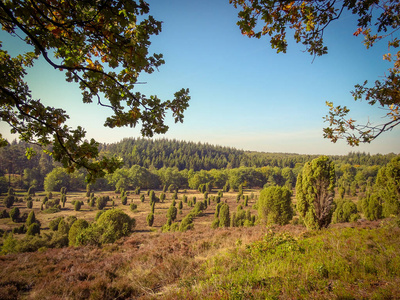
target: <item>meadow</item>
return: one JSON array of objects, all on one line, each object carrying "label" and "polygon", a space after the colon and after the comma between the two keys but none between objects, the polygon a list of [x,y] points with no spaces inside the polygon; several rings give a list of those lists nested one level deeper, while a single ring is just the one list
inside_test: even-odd
[{"label": "meadow", "polygon": [[[113,243],[100,246],[89,246],[54,248],[42,247],[35,252],[11,253],[0,257],[0,299],[7,299],[398,299],[400,294],[400,235],[399,222],[396,218],[373,221],[360,220],[352,223],[332,224],[326,230],[308,231],[295,217],[291,224],[283,226],[258,224],[248,227],[211,228],[216,205],[212,200],[202,214],[194,218],[194,228],[185,232],[162,232],[162,227],[166,222],[167,211],[172,202],[172,193],[166,192],[166,200],[155,204],[155,216],[153,226],[147,226],[146,217],[150,211],[149,199],[146,191],[142,191],[146,201],[140,202],[140,195],[129,192],[127,205],[122,205],[120,195],[113,192],[97,192],[96,196],[109,196],[110,200],[105,209],[112,209],[112,199],[115,208],[121,209],[137,221],[133,233]],[[48,194],[39,192],[33,198],[33,209],[41,224],[41,235],[51,235],[50,222],[60,216],[65,218],[72,216],[92,222],[98,210],[88,206],[85,192],[68,192],[66,206],[56,213],[46,213],[41,210],[42,199]],[[231,212],[235,212],[239,204],[256,216],[255,206],[260,190],[245,190],[244,195],[249,195],[248,206],[244,206],[244,199],[237,200],[237,192],[224,192],[221,200],[229,205]],[[178,204],[184,194],[190,199],[204,200],[204,195],[193,189],[178,192]],[[7,230],[22,225],[5,218],[0,220],[1,230]],[[184,203],[182,213],[178,212],[176,221],[181,221],[193,208]],[[15,203],[20,209],[22,214],[30,211],[24,201]],[[73,200],[83,200],[84,204],[79,211],[74,211]],[[138,204],[135,212],[130,209],[130,203]],[[16,239],[22,239],[24,235],[15,234]],[[53,193],[53,198],[59,197],[59,193]],[[216,196],[218,192],[214,191],[209,196]],[[17,192],[17,197],[22,198],[23,194]],[[160,195],[162,191],[155,191],[156,195]]]}]

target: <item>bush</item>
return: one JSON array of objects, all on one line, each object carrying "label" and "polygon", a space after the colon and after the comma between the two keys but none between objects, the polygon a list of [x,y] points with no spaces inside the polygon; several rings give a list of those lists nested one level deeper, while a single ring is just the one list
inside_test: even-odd
[{"label": "bush", "polygon": [[221,206],[219,213],[219,226],[222,227],[229,227],[230,223],[230,221],[229,206],[225,203],[224,202]]},{"label": "bush", "polygon": [[75,200],[74,209],[76,211],[80,211],[82,204],[82,202],[78,200],[76,202]]},{"label": "bush", "polygon": [[259,200],[258,201],[258,214],[261,220],[268,224],[275,224],[284,225],[289,223],[293,216],[293,210],[291,204],[291,198],[292,192],[285,186],[282,187],[278,186],[269,186],[261,191]]},{"label": "bush", "polygon": [[36,223],[36,219],[34,211],[32,210],[29,214],[25,224],[26,224],[26,225],[28,228],[31,224]]},{"label": "bush", "polygon": [[103,196],[99,197],[97,197],[96,202],[96,207],[100,210],[104,209],[106,207],[107,203],[107,198]]},{"label": "bush", "polygon": [[177,215],[177,208],[174,206],[172,204],[168,210],[167,215],[167,219],[171,219],[173,221],[176,219]]},{"label": "bush", "polygon": [[0,211],[0,219],[7,218],[11,217],[9,215],[9,214],[5,208],[4,210]]},{"label": "bush", "polygon": [[85,220],[83,219],[78,219],[72,224],[68,233],[68,242],[69,246],[77,246],[77,242],[76,238],[81,231],[89,227],[89,223]]},{"label": "bush", "polygon": [[61,234],[62,235],[67,235],[69,231],[70,227],[68,223],[63,219],[62,219],[59,223],[57,232]]},{"label": "bush", "polygon": [[17,222],[20,215],[20,211],[18,207],[13,207],[10,211],[9,216],[10,214],[10,217],[13,222]]},{"label": "bush", "polygon": [[58,226],[61,220],[63,220],[63,217],[58,217],[55,219],[51,220],[49,224],[49,228],[54,231],[57,231],[58,230]]},{"label": "bush", "polygon": [[357,208],[355,204],[355,203],[350,200],[339,200],[336,204],[336,208],[332,216],[332,222],[335,223],[340,223],[349,222],[350,220],[354,221],[360,218],[360,217],[357,212]]},{"label": "bush", "polygon": [[154,219],[154,213],[149,213],[151,214],[148,214],[146,219],[148,226],[152,227],[151,226],[153,225]]},{"label": "bush", "polygon": [[164,192],[163,191],[160,195],[160,201],[164,202],[166,198],[166,196]]},{"label": "bush", "polygon": [[28,200],[26,204],[27,208],[32,209],[33,205],[33,201],[32,200]]},{"label": "bush", "polygon": [[126,205],[127,203],[127,196],[125,195],[123,196],[122,197],[121,201],[122,205]]},{"label": "bush", "polygon": [[137,205],[135,203],[131,203],[130,206],[131,211],[135,211],[137,209]]},{"label": "bush", "polygon": [[3,204],[7,207],[5,208],[10,208],[14,203],[15,202],[15,198],[14,195],[9,195],[5,197],[3,201]]},{"label": "bush", "polygon": [[140,196],[140,201],[143,202],[145,201],[145,196],[146,195],[142,194]]},{"label": "bush", "polygon": [[27,230],[27,235],[37,235],[35,234],[39,235],[40,233],[40,225],[36,223],[34,223],[30,225]]},{"label": "bush", "polygon": [[186,203],[188,202],[188,199],[186,195],[183,195],[182,200],[185,204]]},{"label": "bush", "polygon": [[27,195],[31,196],[35,196],[35,190],[33,186],[29,187],[29,188],[27,192]]},{"label": "bush", "polygon": [[108,210],[102,213],[95,223],[92,224],[87,228],[79,232],[76,238],[77,245],[101,245],[107,243],[112,243],[124,236],[127,236],[135,226],[135,219],[131,218],[121,210],[117,209],[112,210]]},{"label": "bush", "polygon": [[382,205],[380,197],[375,193],[371,193],[373,194],[367,194],[366,197],[361,200],[363,204],[361,204],[364,215],[369,221],[381,219],[383,218],[382,209]]},{"label": "bush", "polygon": [[194,229],[193,228],[194,226],[193,221],[193,216],[190,212],[181,222],[179,226],[179,231],[184,232],[188,230]]}]

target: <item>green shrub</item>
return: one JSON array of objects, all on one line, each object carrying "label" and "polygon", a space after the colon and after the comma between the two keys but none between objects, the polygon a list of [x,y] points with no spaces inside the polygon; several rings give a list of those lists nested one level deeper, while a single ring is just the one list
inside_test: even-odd
[{"label": "green shrub", "polygon": [[128,200],[126,195],[122,196],[122,197],[121,201],[122,205],[126,205],[127,204],[127,200]]},{"label": "green shrub", "polygon": [[115,209],[111,210],[108,210],[102,213],[95,223],[92,224],[88,227],[79,232],[76,239],[78,245],[101,245],[107,243],[112,243],[124,236],[130,234],[135,225],[135,219],[131,218],[120,209]]},{"label": "green shrub", "polygon": [[58,233],[59,233],[63,235],[67,235],[69,231],[70,227],[68,223],[63,219],[61,219],[58,225],[58,231],[57,229]]},{"label": "green shrub", "polygon": [[163,191],[160,195],[160,201],[164,202],[166,198],[166,195]]},{"label": "green shrub", "polygon": [[143,202],[145,201],[145,196],[146,195],[142,194],[140,196],[140,201]]},{"label": "green shrub", "polygon": [[77,246],[77,242],[76,238],[81,231],[89,227],[89,223],[85,220],[83,219],[79,219],[75,221],[71,226],[68,233],[68,241],[69,246]]},{"label": "green shrub", "polygon": [[185,204],[186,203],[188,202],[188,199],[186,195],[183,195],[182,200]]},{"label": "green shrub", "polygon": [[80,211],[82,204],[82,202],[78,200],[76,202],[75,200],[74,209],[76,211]]},{"label": "green shrub", "polygon": [[168,210],[167,215],[167,219],[171,219],[173,221],[176,219],[177,215],[177,208],[173,205],[172,204]]},{"label": "green shrub", "polygon": [[36,219],[34,211],[32,210],[29,214],[25,224],[26,224],[27,228],[28,227],[32,224],[36,222]]},{"label": "green shrub", "polygon": [[33,205],[33,201],[32,200],[28,200],[26,204],[26,205],[28,209],[32,209]]},{"label": "green shrub", "polygon": [[353,201],[349,200],[338,200],[336,204],[336,208],[332,216],[332,222],[335,223],[341,223],[348,222],[351,220],[355,221],[360,218],[360,217],[357,212],[357,207]]},{"label": "green shrub", "polygon": [[224,202],[221,206],[219,213],[219,226],[222,227],[229,227],[230,223],[230,221],[229,206],[225,203]]},{"label": "green shrub", "polygon": [[20,214],[20,211],[18,207],[14,207],[10,210],[10,214],[9,212],[10,217],[13,222],[17,222],[19,218]]},{"label": "green shrub", "polygon": [[189,214],[184,217],[186,218],[183,218],[179,226],[179,231],[184,232],[188,230],[194,229],[192,228],[194,227],[193,220],[193,214],[189,213]]},{"label": "green shrub", "polygon": [[39,235],[40,233],[40,225],[36,223],[32,223],[28,228],[27,231],[27,235],[37,235],[35,234]]},{"label": "green shrub", "polygon": [[131,211],[135,211],[137,209],[137,205],[135,203],[131,203],[130,206]]},{"label": "green shrub", "polygon": [[5,208],[10,208],[14,203],[15,202],[15,198],[14,195],[9,195],[5,197],[3,201],[3,204],[7,207]]},{"label": "green shrub", "polygon": [[106,207],[107,203],[107,198],[103,196],[99,196],[101,197],[97,197],[96,202],[96,206],[99,210],[103,210]]},{"label": "green shrub", "polygon": [[374,193],[368,193],[365,198],[362,199],[362,204],[361,204],[364,215],[368,220],[376,220],[381,219],[383,218],[382,209],[382,205],[381,200],[378,194]]},{"label": "green shrub", "polygon": [[292,207],[291,198],[292,192],[285,186],[282,187],[278,186],[269,186],[261,191],[259,200],[258,201],[258,215],[262,221],[268,224],[275,224],[284,225],[289,223],[293,216],[293,211]]},{"label": "green shrub", "polygon": [[148,226],[152,227],[151,226],[153,225],[154,219],[154,213],[151,213],[147,215],[146,219]]}]

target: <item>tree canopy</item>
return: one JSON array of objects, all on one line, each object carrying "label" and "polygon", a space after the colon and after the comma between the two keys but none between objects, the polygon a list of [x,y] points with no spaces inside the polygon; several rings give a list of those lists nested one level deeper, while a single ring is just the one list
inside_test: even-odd
[{"label": "tree canopy", "polygon": [[[39,100],[32,98],[29,86],[24,80],[28,67],[32,67],[37,59],[41,57],[56,70],[64,71],[67,82],[77,82],[82,92],[82,100],[85,104],[94,102],[110,110],[111,114],[105,121],[104,125],[111,128],[125,126],[135,127],[140,124],[142,136],[151,136],[155,133],[165,133],[169,128],[164,122],[166,112],[170,110],[176,122],[183,122],[183,111],[188,107],[189,89],[182,89],[175,93],[173,100],[163,101],[156,96],[148,96],[133,91],[136,86],[139,74],[143,72],[151,73],[164,63],[162,54],[149,54],[150,36],[160,34],[162,24],[149,15],[149,6],[146,2],[126,0],[118,1],[101,0],[79,1],[56,1],[52,0],[24,1],[0,1],[0,21],[3,30],[31,46],[32,50],[13,57],[0,45],[0,67],[3,75],[0,79],[0,118],[11,126],[11,133],[18,133],[22,141],[52,147],[45,150],[71,172],[78,168],[85,167],[88,171],[89,180],[111,173],[122,164],[117,157],[99,157],[98,144],[94,139],[85,140],[85,130],[79,126],[75,129],[70,128],[66,123],[69,117],[66,111],[54,107],[46,106]],[[27,151],[28,156],[34,155],[34,151],[30,147]],[[6,141],[0,136],[3,145]]]},{"label": "tree canopy", "polygon": [[354,120],[348,117],[349,109],[345,106],[334,106],[332,102],[327,102],[330,111],[324,120],[330,125],[324,129],[324,137],[334,142],[340,139],[346,139],[348,144],[353,146],[363,142],[369,143],[385,131],[391,130],[400,123],[400,54],[398,32],[400,28],[400,3],[396,0],[387,0],[383,1],[375,0],[345,0],[341,1],[335,0],[297,1],[289,0],[229,0],[235,7],[240,8],[238,25],[244,35],[257,38],[269,35],[271,47],[278,52],[286,52],[288,45],[286,37],[288,33],[293,35],[295,42],[303,44],[308,52],[315,57],[327,54],[328,49],[323,40],[325,29],[333,22],[341,18],[344,11],[348,11],[357,17],[358,23],[353,36],[364,35],[364,44],[367,49],[382,40],[387,40],[388,52],[382,59],[394,63],[382,80],[376,80],[373,86],[369,86],[367,80],[362,84],[356,85],[352,94],[355,100],[365,99],[371,106],[376,104],[386,112],[385,121],[381,124],[359,124]]}]

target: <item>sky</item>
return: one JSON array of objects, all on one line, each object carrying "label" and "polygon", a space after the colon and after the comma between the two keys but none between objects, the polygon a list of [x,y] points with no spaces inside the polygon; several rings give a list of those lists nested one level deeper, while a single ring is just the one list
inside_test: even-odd
[{"label": "sky", "polygon": [[[150,53],[163,53],[166,64],[152,74],[142,74],[138,80],[146,83],[135,87],[147,96],[156,95],[163,100],[172,99],[174,93],[182,88],[189,88],[191,98],[183,123],[175,124],[169,115],[166,122],[170,127],[168,133],[154,137],[206,143],[253,151],[311,154],[344,155],[351,152],[383,153],[400,153],[400,127],[384,134],[370,144],[352,147],[341,141],[334,144],[323,137],[322,129],[327,126],[322,118],[329,113],[325,101],[332,101],[336,105],[345,105],[351,109],[351,118],[365,124],[368,120],[378,123],[382,122],[383,111],[362,101],[355,102],[350,92],[356,84],[361,84],[366,80],[373,82],[382,77],[391,65],[381,58],[388,51],[385,41],[367,50],[362,43],[362,36],[354,37],[352,33],[357,30],[356,20],[350,15],[346,14],[338,21],[330,24],[323,35],[329,54],[314,58],[304,51],[304,46],[289,39],[289,45],[286,55],[272,50],[268,38],[252,39],[242,35],[236,23],[238,11],[227,0],[219,1],[172,0],[168,1],[150,0],[150,15],[163,22],[162,33],[151,38]],[[65,109],[70,116],[69,124],[72,128],[80,125],[86,129],[88,138],[93,138],[102,143],[113,143],[129,137],[140,138],[140,128],[104,128],[103,124],[110,111],[95,104],[83,104],[78,86],[65,81],[63,73],[53,69],[44,62],[40,61],[29,70],[26,79],[32,90],[33,97],[41,99],[44,103]],[[0,31],[0,39],[3,43],[3,47],[11,52],[23,49],[23,42],[8,37],[6,33]],[[0,131],[6,138],[13,139],[5,123],[0,122]]]}]

